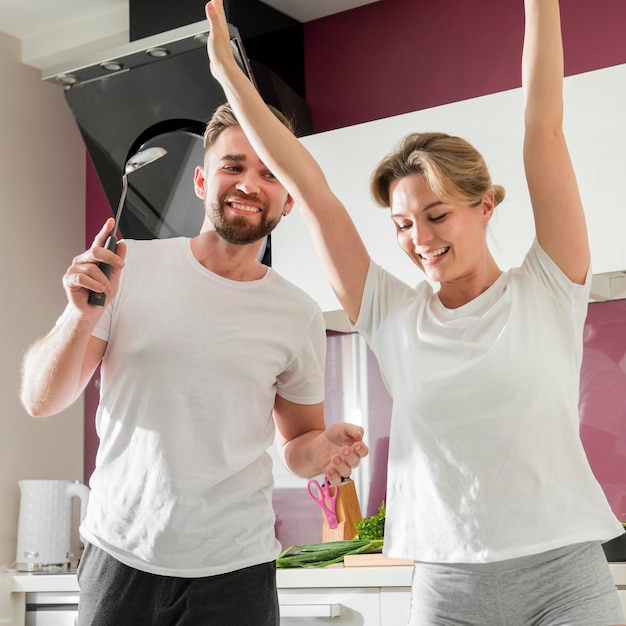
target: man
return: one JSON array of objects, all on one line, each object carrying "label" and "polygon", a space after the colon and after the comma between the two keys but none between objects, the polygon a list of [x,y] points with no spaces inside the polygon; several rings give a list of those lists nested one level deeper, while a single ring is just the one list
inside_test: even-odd
[{"label": "man", "polygon": [[[52,331],[29,349],[23,364],[22,402],[32,416],[41,417],[59,412],[77,399],[101,361],[101,396],[96,418],[100,441],[87,515],[80,532],[86,543],[78,574],[80,590],[79,625],[276,625],[278,618],[274,560],[280,549],[273,526],[271,461],[266,451],[275,438],[288,469],[303,477],[323,473],[336,485],[367,453],[360,428],[342,422],[325,429],[323,411],[324,326],[320,310],[313,300],[256,259],[263,239],[293,207],[293,199],[255,153],[227,104],[217,110],[205,132],[205,163],[195,171],[195,192],[204,201],[205,217],[200,234],[193,238],[120,242],[115,253],[102,247],[114,224],[109,218],[88,251],[76,257],[62,279],[69,303]],[[106,307],[89,305],[88,290],[107,293]],[[98,267],[100,261],[113,267],[109,280]]]}]

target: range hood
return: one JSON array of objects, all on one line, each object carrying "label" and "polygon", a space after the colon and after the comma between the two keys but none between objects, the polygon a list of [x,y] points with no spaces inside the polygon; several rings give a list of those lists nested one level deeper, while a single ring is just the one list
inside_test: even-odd
[{"label": "range hood", "polygon": [[[123,71],[128,71],[138,67],[157,62],[165,58],[198,49],[205,49],[209,30],[209,23],[205,20],[149,37],[65,63],[61,65],[47,68],[42,71],[42,80],[55,83],[68,87],[91,80],[102,78]],[[238,32],[234,27],[229,26],[231,38],[236,56],[240,64],[248,64],[242,53]]]},{"label": "range hood", "polygon": [[[203,220],[203,206],[193,192],[193,172],[203,158],[202,136],[206,123],[218,106],[226,101],[222,88],[211,75],[206,50],[209,22],[205,20],[137,40],[116,48],[43,70],[42,80],[60,85],[74,116],[112,211],[117,207],[122,185],[121,179],[126,161],[139,150],[159,145],[167,150],[167,156],[128,177],[128,193],[120,224],[122,237],[144,239],[196,235]],[[237,27],[229,25],[231,44],[239,65],[256,86],[266,102],[275,106],[294,120],[301,136],[312,132],[309,108],[305,101],[268,67],[247,59]],[[263,261],[270,265],[270,248],[268,244]]]}]

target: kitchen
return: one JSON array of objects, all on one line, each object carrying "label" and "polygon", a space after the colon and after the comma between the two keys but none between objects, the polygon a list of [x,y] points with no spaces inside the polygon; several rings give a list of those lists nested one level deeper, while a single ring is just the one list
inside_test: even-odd
[{"label": "kitchen", "polygon": [[[15,523],[17,516],[17,479],[44,476],[70,478],[82,477],[82,414],[79,406],[54,419],[34,422],[25,415],[17,399],[19,362],[25,346],[48,328],[52,316],[64,306],[59,280],[67,264],[69,251],[82,250],[85,224],[84,205],[84,148],[61,95],[53,86],[41,83],[38,71],[20,64],[19,42],[3,35],[1,60],[4,83],[13,89],[4,89],[0,98],[2,115],[8,119],[0,148],[3,193],[4,243],[7,265],[14,270],[6,274],[5,290],[13,296],[9,305],[9,316],[3,330],[3,392],[2,482],[3,519],[0,523],[2,563],[9,563],[14,559]],[[616,226],[607,234],[605,210],[625,213],[613,203],[602,203],[598,211],[604,224],[603,236],[616,238],[600,242],[603,254],[608,250],[616,255],[620,253],[622,227]],[[373,77],[362,74],[352,87],[354,99],[345,102],[345,109],[378,106],[379,92],[366,99],[362,94]],[[422,107],[413,104],[405,109],[400,105],[392,111],[370,110],[352,120],[346,120],[347,110],[336,113],[343,116],[342,123],[355,123],[417,109]],[[611,42],[620,38],[604,31],[600,37],[579,39],[601,41],[603,45],[585,51],[585,55],[597,55],[611,48]],[[493,77],[487,76],[487,90],[514,88],[515,80],[498,77],[502,83],[492,87]],[[353,16],[354,27],[365,29],[364,20],[374,9],[375,5]],[[588,63],[581,60],[578,72],[605,66],[595,58]],[[327,87],[327,93],[337,94],[339,100],[347,100],[337,84]],[[582,11],[580,19],[591,28],[597,18]],[[625,62],[614,51],[606,66]],[[460,97],[470,98],[481,94],[468,87]],[[517,45],[511,44],[511,64],[517,63]],[[617,27],[624,21],[618,16],[604,21]],[[622,269],[623,264],[598,268],[601,272]],[[63,207],[63,218],[59,221],[53,207]],[[434,100],[423,106],[433,106],[444,101]],[[320,102],[313,89],[310,100]],[[319,130],[331,130],[325,121]],[[274,246],[278,255],[280,249],[277,239]],[[319,30],[324,24],[314,25]]]}]

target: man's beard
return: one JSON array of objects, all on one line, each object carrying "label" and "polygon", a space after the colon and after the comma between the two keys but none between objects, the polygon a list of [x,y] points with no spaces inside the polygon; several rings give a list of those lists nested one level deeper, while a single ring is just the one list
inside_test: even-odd
[{"label": "man's beard", "polygon": [[[217,203],[206,204],[206,212],[213,224],[216,232],[227,242],[237,245],[244,245],[256,242],[266,237],[276,226],[280,222],[280,217],[270,220],[266,217],[267,203],[260,203],[262,210],[260,219],[257,223],[253,223],[247,218],[243,216],[234,216],[227,220],[224,209],[224,195]],[[244,194],[239,194],[235,197],[243,199],[252,199],[258,203],[258,199]],[[233,198],[233,194],[228,194],[228,198]]]}]

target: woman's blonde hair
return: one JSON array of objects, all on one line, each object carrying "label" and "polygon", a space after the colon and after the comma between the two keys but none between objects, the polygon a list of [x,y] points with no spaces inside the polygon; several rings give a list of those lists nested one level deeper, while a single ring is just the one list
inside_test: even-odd
[{"label": "woman's blonde hair", "polygon": [[429,133],[411,133],[404,138],[397,150],[386,157],[379,164],[371,177],[371,193],[377,204],[383,207],[390,207],[390,185],[394,181],[412,174],[419,174],[423,175],[434,193],[443,199],[454,201],[464,201],[471,205],[479,204],[486,193],[493,192],[496,207],[504,199],[505,191],[501,185],[493,185],[482,155],[468,142],[461,138],[438,132]]}]

